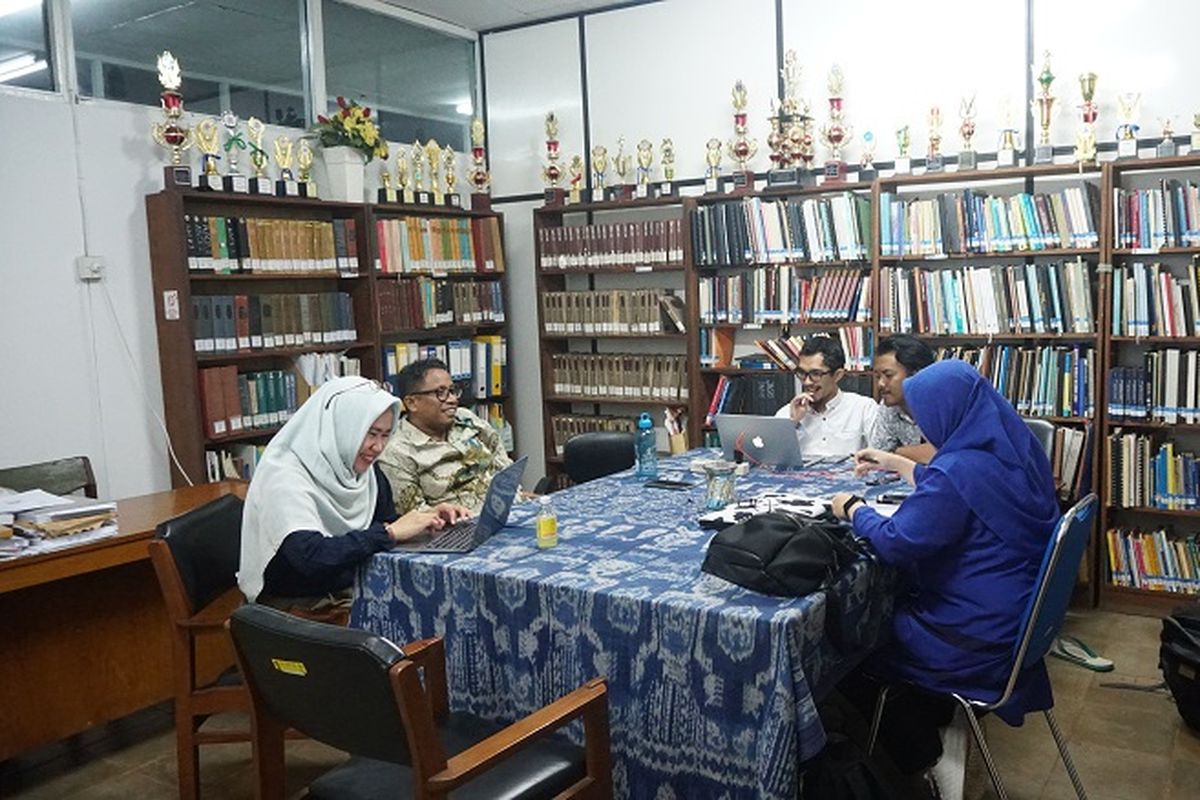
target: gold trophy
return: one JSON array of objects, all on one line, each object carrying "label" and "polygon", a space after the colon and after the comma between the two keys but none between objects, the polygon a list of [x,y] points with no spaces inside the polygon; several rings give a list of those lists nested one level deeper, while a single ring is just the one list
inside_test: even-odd
[{"label": "gold trophy", "polygon": [[875,143],[875,137],[872,131],[868,130],[862,134],[862,147],[857,179],[861,182],[873,182],[878,176],[878,172],[873,163]]},{"label": "gold trophy", "polygon": [[169,148],[171,153],[171,165],[164,168],[164,185],[169,188],[192,188],[191,166],[182,164],[182,153],[190,148],[193,142],[193,130],[179,124],[183,113],[183,101],[179,89],[181,85],[181,74],[178,62],[169,51],[164,51],[157,58],[158,79],[163,88],[160,99],[165,121],[153,123],[151,129],[152,138],[160,146]]},{"label": "gold trophy", "polygon": [[412,186],[410,172],[410,153],[407,147],[401,146],[396,148],[396,177],[398,200],[404,204],[412,204],[416,202],[415,193]]},{"label": "gold trophy", "polygon": [[211,191],[222,191],[224,187],[217,166],[217,162],[220,158],[220,132],[217,124],[212,118],[206,117],[194,128],[194,134],[197,145],[201,152],[201,172],[199,188]]},{"label": "gold trophy", "polygon": [[419,140],[415,140],[410,150],[415,203],[428,205],[431,201],[431,193],[426,190],[424,180],[424,149]]},{"label": "gold trophy", "polygon": [[275,160],[279,167],[279,178],[276,183],[276,195],[282,197],[296,197],[300,195],[299,185],[296,181],[292,169],[294,153],[294,143],[288,136],[280,136],[274,140],[273,145]]},{"label": "gold trophy", "polygon": [[731,92],[731,99],[734,111],[734,136],[727,145],[727,151],[738,167],[731,175],[730,192],[748,192],[754,189],[754,172],[748,168],[748,163],[757,152],[756,140],[748,136],[747,115],[748,94],[744,83],[739,79],[735,83]]},{"label": "gold trophy", "polygon": [[779,72],[784,86],[783,95],[778,104],[772,103],[772,114],[769,118],[770,132],[767,140],[772,168],[767,171],[767,186],[806,184],[814,183],[813,178],[807,171],[802,175],[797,165],[811,160],[811,154],[806,159],[804,154],[812,152],[811,121],[808,115],[808,104],[798,98],[801,71],[795,50],[788,50],[785,54],[783,67]]},{"label": "gold trophy", "polygon": [[1138,114],[1140,101],[1140,93],[1127,92],[1117,95],[1118,112],[1121,122],[1116,131],[1117,143],[1117,159],[1134,158],[1138,157],[1138,146],[1137,137],[1140,126],[1136,122]]},{"label": "gold trophy", "polygon": [[976,130],[975,119],[976,115],[975,104],[976,99],[973,95],[968,98],[963,98],[960,102],[960,126],[959,131],[962,142],[962,146],[958,158],[958,171],[970,171],[977,169],[977,155],[972,146],[972,140]]},{"label": "gold trophy", "polygon": [[569,179],[569,189],[567,202],[571,204],[577,204],[581,202],[581,193],[583,185],[584,162],[580,155],[574,155],[568,167]]},{"label": "gold trophy", "polygon": [[221,117],[221,122],[226,132],[224,150],[227,156],[227,173],[224,177],[224,190],[229,192],[248,193],[250,189],[249,182],[246,176],[241,173],[238,161],[238,150],[247,150],[247,145],[245,139],[240,129],[240,118],[231,110],[226,110]]},{"label": "gold trophy", "polygon": [[555,113],[551,111],[546,114],[544,125],[546,136],[547,163],[542,167],[542,175],[546,188],[544,192],[545,204],[549,206],[557,206],[562,205],[565,199],[565,190],[559,186],[563,173],[558,161],[560,157],[558,134],[558,121]]},{"label": "gold trophy", "polygon": [[606,185],[606,175],[608,164],[607,148],[602,145],[598,145],[592,148],[592,171],[593,177],[592,202],[598,202],[604,200]]},{"label": "gold trophy", "polygon": [[650,179],[653,160],[653,144],[647,139],[641,139],[637,145],[636,152],[636,158],[637,164],[636,175],[635,198],[644,199],[651,196]]},{"label": "gold trophy", "polygon": [[894,172],[896,175],[907,174],[911,172],[911,158],[909,155],[909,148],[911,141],[909,126],[906,124],[895,131],[898,154],[894,162]]},{"label": "gold trophy", "polygon": [[314,154],[308,139],[302,138],[299,143],[297,151],[297,177],[299,185],[300,196],[314,199],[318,197],[316,185],[311,176],[312,167],[314,162]]},{"label": "gold trophy", "polygon": [[1055,77],[1050,68],[1050,52],[1046,51],[1042,70],[1036,80],[1040,87],[1040,94],[1032,101],[1033,110],[1037,113],[1040,127],[1039,140],[1034,152],[1034,164],[1053,164],[1053,148],[1050,137],[1050,129],[1054,114],[1056,99],[1049,91]]},{"label": "gold trophy", "polygon": [[660,146],[663,179],[657,186],[657,196],[674,196],[677,192],[677,188],[674,182],[675,178],[675,154],[672,138],[664,138]]},{"label": "gold trophy", "polygon": [[254,174],[250,181],[250,192],[259,195],[274,195],[274,189],[268,176],[267,171],[270,159],[268,154],[263,147],[263,139],[265,131],[265,124],[256,117],[251,116],[247,121],[247,128],[249,139],[250,160],[254,170]]},{"label": "gold trophy", "polygon": [[447,144],[442,150],[441,155],[442,167],[446,191],[445,196],[445,202],[448,207],[462,208],[461,196],[455,190],[457,182],[457,155],[451,145]]},{"label": "gold trophy", "polygon": [[1177,156],[1177,147],[1174,141],[1173,120],[1170,116],[1160,120],[1162,127],[1162,133],[1163,139],[1156,147],[1156,156],[1160,158],[1167,158]]},{"label": "gold trophy", "polygon": [[1095,123],[1098,117],[1098,107],[1094,100],[1096,88],[1097,75],[1093,71],[1079,75],[1081,94],[1083,102],[1080,108],[1082,120],[1082,125],[1077,135],[1074,157],[1075,162],[1081,165],[1096,161],[1097,155],[1097,144],[1095,134]]},{"label": "gold trophy", "polygon": [[705,193],[714,193],[719,192],[719,184],[721,171],[722,151],[722,143],[720,139],[714,137],[709,139],[706,143]]},{"label": "gold trophy", "polygon": [[622,201],[631,199],[633,195],[633,188],[628,181],[632,164],[632,157],[625,152],[625,138],[619,135],[616,153],[613,157],[614,170],[617,176],[617,185],[608,188],[605,199]]},{"label": "gold trophy", "polygon": [[1013,105],[1010,98],[1004,102],[1003,113],[1005,127],[1001,129],[997,152],[996,166],[1000,168],[1016,167],[1017,162],[1016,152],[1019,148],[1018,132],[1013,121]]},{"label": "gold trophy", "polygon": [[441,157],[441,147],[434,138],[425,143],[424,154],[429,172],[432,205],[440,206],[444,204],[444,199],[440,177]]},{"label": "gold trophy", "polygon": [[843,99],[844,77],[839,66],[835,64],[830,70],[827,86],[829,91],[829,121],[821,130],[821,136],[829,151],[830,157],[825,166],[824,183],[840,183],[845,181],[846,173],[846,165],[842,158],[842,150],[848,140],[852,135],[854,128],[844,121]]},{"label": "gold trophy", "polygon": [[945,167],[945,161],[940,149],[941,138],[942,115],[939,106],[932,106],[929,112],[928,119],[929,132],[926,165],[926,173],[936,173],[943,172]]},{"label": "gold trophy", "polygon": [[394,203],[398,202],[398,193],[392,182],[392,175],[388,164],[386,158],[382,158],[380,162],[379,172],[380,184],[378,191],[378,202],[382,204],[387,203]]},{"label": "gold trophy", "polygon": [[481,119],[476,116],[471,123],[472,165],[468,175],[468,183],[472,186],[471,208],[475,210],[491,210],[490,196],[488,192],[491,182],[491,176],[486,166],[485,129]]}]

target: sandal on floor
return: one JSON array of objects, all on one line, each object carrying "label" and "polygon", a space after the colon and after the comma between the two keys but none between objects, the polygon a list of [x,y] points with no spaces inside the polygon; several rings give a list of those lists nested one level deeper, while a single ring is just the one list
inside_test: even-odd
[{"label": "sandal on floor", "polygon": [[1115,668],[1112,660],[1098,655],[1082,641],[1077,638],[1069,636],[1059,636],[1049,651],[1049,655],[1078,665],[1097,672],[1106,672],[1111,671]]}]

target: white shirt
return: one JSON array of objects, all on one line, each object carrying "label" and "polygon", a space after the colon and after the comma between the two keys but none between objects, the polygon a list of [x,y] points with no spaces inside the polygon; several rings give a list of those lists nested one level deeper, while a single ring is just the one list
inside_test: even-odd
[{"label": "white shirt", "polygon": [[[807,456],[841,456],[850,455],[866,446],[878,411],[878,406],[872,398],[840,390],[826,404],[821,413],[811,408],[797,426],[797,435],[802,453]],[[775,417],[790,418],[790,403],[778,410]]]}]

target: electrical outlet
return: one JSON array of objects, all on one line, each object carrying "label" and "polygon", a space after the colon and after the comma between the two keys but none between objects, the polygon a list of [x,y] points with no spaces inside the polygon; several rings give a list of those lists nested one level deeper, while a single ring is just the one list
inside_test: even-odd
[{"label": "electrical outlet", "polygon": [[105,264],[103,257],[97,256],[84,256],[77,257],[75,261],[77,276],[81,282],[97,282],[103,279]]}]

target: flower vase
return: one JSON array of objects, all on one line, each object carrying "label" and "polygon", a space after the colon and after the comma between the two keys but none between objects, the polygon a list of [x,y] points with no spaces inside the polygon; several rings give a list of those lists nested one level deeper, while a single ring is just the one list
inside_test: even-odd
[{"label": "flower vase", "polygon": [[364,184],[365,158],[359,150],[348,146],[322,147],[322,156],[327,175],[327,185],[320,193],[325,198],[337,201],[362,203],[364,199]]}]

